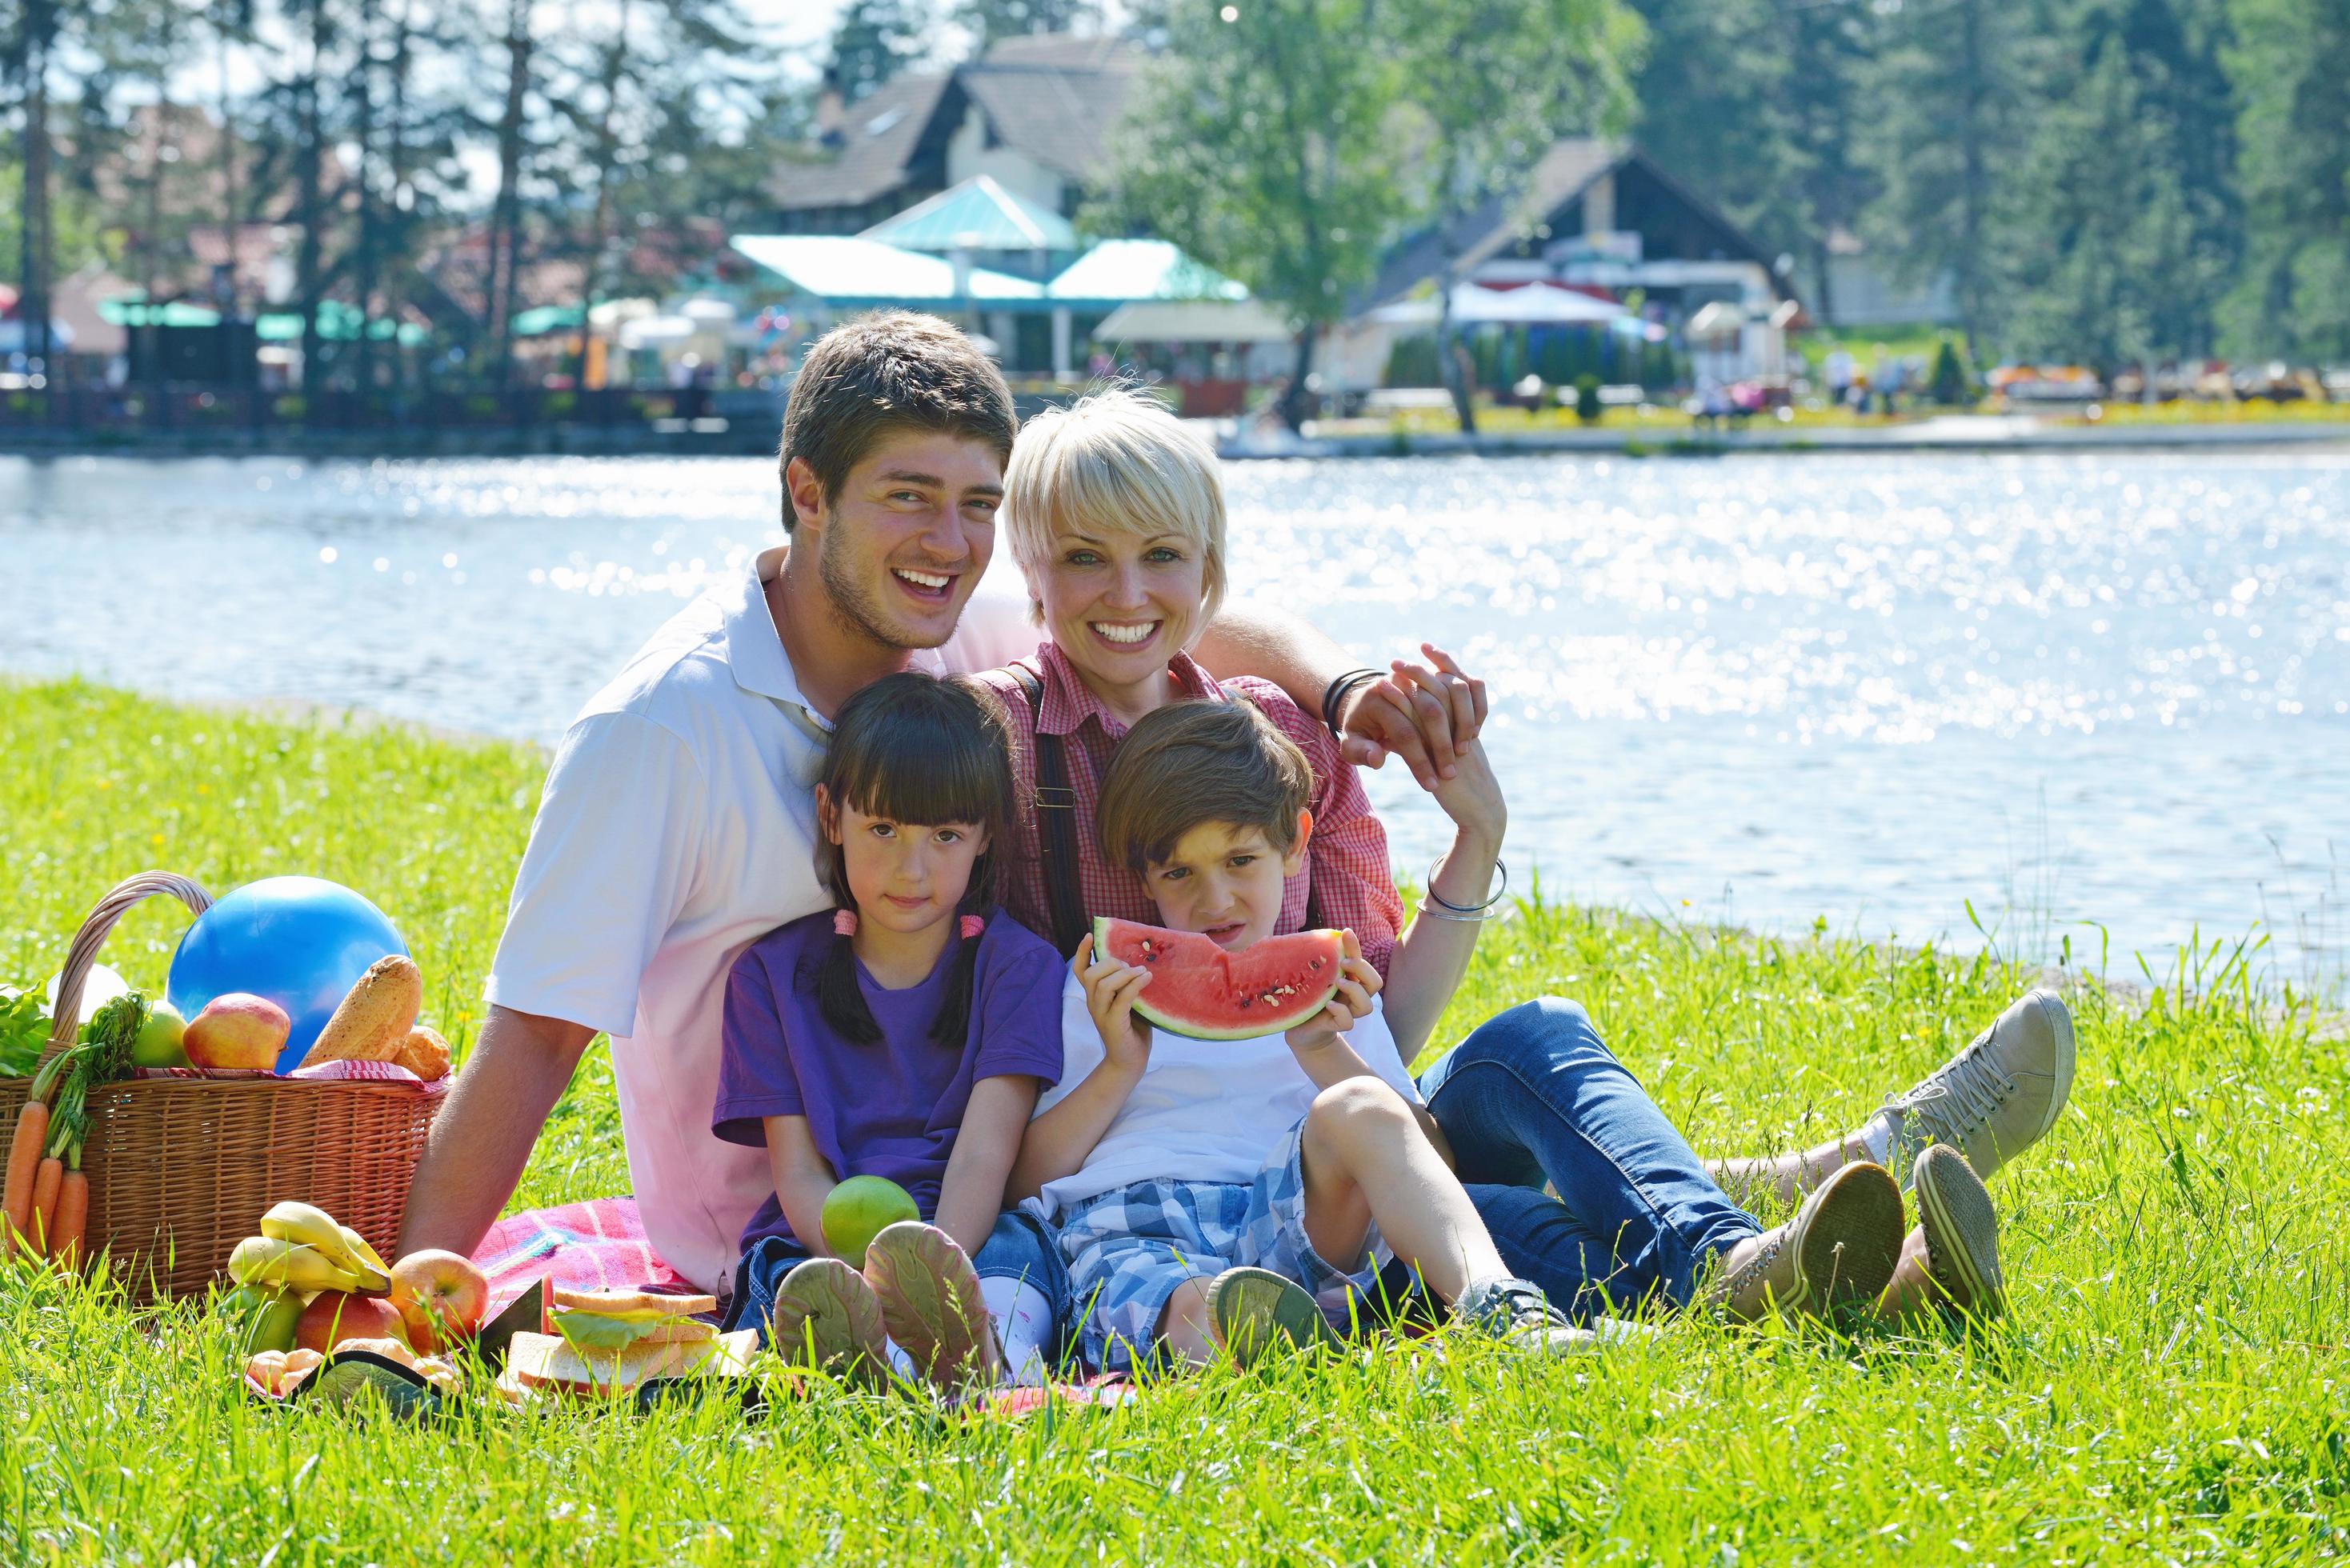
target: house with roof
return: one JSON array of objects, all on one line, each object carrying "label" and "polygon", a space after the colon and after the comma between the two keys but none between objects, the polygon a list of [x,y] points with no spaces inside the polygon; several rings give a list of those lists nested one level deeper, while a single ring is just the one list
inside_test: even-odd
[{"label": "house with roof", "polygon": [[[1349,389],[1378,386],[1397,337],[1432,325],[1436,291],[1449,271],[1457,281],[1456,319],[1464,297],[1490,321],[1524,327],[1612,331],[1646,337],[1679,336],[1690,347],[1700,378],[1729,380],[1776,374],[1783,366],[1783,336],[1801,306],[1776,257],[1636,143],[1623,139],[1563,138],[1547,149],[1515,195],[1493,198],[1450,224],[1407,235],[1391,250],[1350,322],[1325,348],[1325,377]],[[1593,312],[1591,300],[1621,302],[1628,296],[1639,300],[1639,311]],[[1537,286],[1551,309],[1547,317],[1519,295]]]},{"label": "house with roof", "polygon": [[779,169],[767,186],[775,205],[773,233],[853,234],[981,175],[1031,207],[1070,218],[1104,174],[1110,130],[1123,112],[1141,56],[1132,45],[1117,37],[1044,35],[1001,38],[984,55],[949,72],[899,75],[852,105],[828,99],[819,112],[820,136],[816,157]]}]

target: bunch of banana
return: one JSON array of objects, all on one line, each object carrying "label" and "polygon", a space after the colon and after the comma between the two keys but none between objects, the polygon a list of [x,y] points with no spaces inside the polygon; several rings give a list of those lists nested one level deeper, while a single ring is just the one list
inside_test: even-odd
[{"label": "bunch of banana", "polygon": [[333,1290],[353,1293],[380,1291],[390,1286],[389,1268],[363,1238],[315,1206],[291,1201],[276,1204],[261,1219],[261,1234],[240,1241],[228,1261],[228,1272],[240,1285],[260,1285],[304,1292]]}]

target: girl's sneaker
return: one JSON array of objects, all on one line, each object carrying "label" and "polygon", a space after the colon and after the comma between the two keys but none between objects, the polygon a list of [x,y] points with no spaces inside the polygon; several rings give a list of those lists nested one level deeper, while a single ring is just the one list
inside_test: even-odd
[{"label": "girl's sneaker", "polygon": [[910,1358],[916,1371],[941,1388],[957,1389],[972,1381],[993,1384],[1000,1380],[1003,1365],[973,1265],[959,1246],[941,1229],[916,1220],[903,1220],[884,1228],[868,1247],[863,1276],[878,1297],[888,1335]]},{"label": "girl's sneaker", "polygon": [[1215,1335],[1239,1368],[1245,1369],[1279,1349],[1342,1348],[1345,1342],[1329,1327],[1313,1296],[1296,1282],[1270,1270],[1240,1266],[1220,1273],[1208,1286],[1207,1303]]},{"label": "girl's sneaker", "polygon": [[1454,1319],[1523,1352],[1556,1356],[1596,1354],[1609,1345],[1644,1341],[1658,1337],[1654,1326],[1626,1320],[1601,1317],[1586,1327],[1575,1325],[1534,1283],[1512,1276],[1471,1282],[1451,1306]]},{"label": "girl's sneaker", "polygon": [[1882,1166],[1859,1161],[1836,1169],[1810,1195],[1794,1219],[1771,1231],[1750,1239],[1724,1256],[1727,1273],[1699,1298],[1698,1305],[1738,1320],[1752,1320],[1772,1312],[1824,1315],[1835,1305],[1875,1302],[1893,1277],[1906,1232],[1900,1188]]},{"label": "girl's sneaker", "polygon": [[846,1262],[836,1258],[815,1258],[797,1263],[778,1285],[769,1327],[769,1346],[787,1361],[806,1363],[842,1377],[871,1382],[885,1378],[889,1368],[881,1302],[867,1280]]}]

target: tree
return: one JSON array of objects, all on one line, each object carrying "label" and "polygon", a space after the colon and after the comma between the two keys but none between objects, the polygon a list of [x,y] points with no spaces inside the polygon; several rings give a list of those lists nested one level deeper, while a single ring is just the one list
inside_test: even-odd
[{"label": "tree", "polygon": [[1861,140],[1862,161],[1883,192],[1866,214],[1866,225],[1897,278],[1925,283],[1947,269],[1952,277],[1969,358],[1982,364],[1986,343],[2006,321],[2015,234],[2012,172],[2023,154],[2029,130],[2026,114],[2033,62],[2045,48],[2048,36],[2033,0],[1926,0],[1893,8],[1883,42],[1864,82],[1868,131]]},{"label": "tree", "polygon": [[2014,342],[2019,353],[2081,361],[2110,370],[2126,364],[2209,352],[2218,303],[2234,270],[2237,226],[2225,173],[2231,132],[2210,34],[2197,39],[2187,26],[2191,0],[2085,0],[2055,19],[2064,47],[2050,52],[2028,150],[2016,178]]},{"label": "tree", "polygon": [[1071,33],[1084,27],[1098,26],[1103,17],[1099,0],[960,0],[953,12],[953,19],[972,33],[979,53],[1003,37],[1030,35]]},{"label": "tree", "polygon": [[1627,71],[1641,47],[1643,28],[1638,15],[1611,0],[1390,0],[1379,24],[1397,38],[1404,95],[1425,128],[1424,207],[1444,250],[1440,274],[1439,358],[1464,433],[1476,433],[1472,383],[1461,370],[1452,294],[1465,275],[1461,245],[1470,215],[1496,203],[1506,213],[1517,208],[1531,175],[1554,141],[1571,130],[1620,129],[1632,108]]},{"label": "tree", "polygon": [[1295,332],[1295,368],[1281,411],[1294,429],[1305,419],[1314,350],[1321,331],[1345,317],[1351,296],[1370,281],[1387,244],[1409,210],[1397,147],[1400,103],[1391,52],[1370,46],[1372,0],[1242,0],[1217,9],[1186,3],[1143,17],[1165,41],[1136,88],[1134,105],[1113,140],[1110,193],[1087,217],[1096,225],[1147,228],[1232,277],[1286,316]]},{"label": "tree", "polygon": [[929,48],[933,17],[927,0],[849,0],[840,12],[825,71],[826,81],[847,102],[853,103],[868,96],[923,56]]},{"label": "tree", "polygon": [[2236,174],[2245,212],[2246,265],[2226,307],[2228,339],[2235,351],[2248,356],[2288,353],[2309,359],[2350,359],[2350,13],[2336,0],[2235,0],[2230,8],[2235,40],[2223,57],[2241,100]]}]

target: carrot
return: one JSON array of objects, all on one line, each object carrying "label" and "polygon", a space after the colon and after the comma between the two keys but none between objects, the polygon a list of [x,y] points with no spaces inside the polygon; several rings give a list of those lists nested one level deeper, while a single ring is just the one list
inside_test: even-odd
[{"label": "carrot", "polygon": [[27,1249],[36,1255],[48,1255],[47,1239],[53,1235],[60,1200],[64,1169],[63,1161],[53,1155],[40,1162],[34,1185],[30,1240]]},{"label": "carrot", "polygon": [[29,1225],[36,1168],[51,1116],[47,1103],[29,1098],[20,1112],[5,1166],[5,1195],[0,1203],[0,1256],[13,1255],[30,1235]]},{"label": "carrot", "polygon": [[72,1157],[74,1162],[65,1172],[61,1181],[55,1230],[48,1253],[68,1272],[78,1272],[88,1222],[90,1193],[88,1177],[78,1166],[79,1151],[77,1147]]}]

